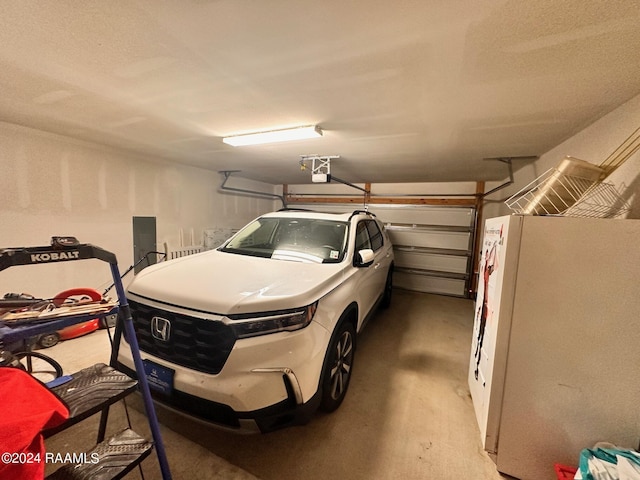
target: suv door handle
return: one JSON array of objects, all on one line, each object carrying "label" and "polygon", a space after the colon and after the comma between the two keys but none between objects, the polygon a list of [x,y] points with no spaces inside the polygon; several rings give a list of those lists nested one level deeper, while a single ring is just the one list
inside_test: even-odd
[{"label": "suv door handle", "polygon": [[381,265],[381,263],[377,263],[374,265],[374,269],[378,269]]}]

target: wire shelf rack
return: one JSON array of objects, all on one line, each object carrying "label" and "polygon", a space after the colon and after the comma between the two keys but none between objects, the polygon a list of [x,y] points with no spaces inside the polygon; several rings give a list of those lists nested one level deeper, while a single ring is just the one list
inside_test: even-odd
[{"label": "wire shelf rack", "polygon": [[606,182],[602,182],[594,185],[584,193],[580,199],[572,206],[563,212],[563,216],[580,217],[607,218],[614,218],[622,216],[631,210],[630,204],[623,199],[613,184]]},{"label": "wire shelf rack", "polygon": [[631,207],[621,196],[613,184],[603,181],[640,149],[640,128],[638,128],[598,166],[572,157],[567,157],[561,161],[557,168],[552,168],[506,200],[505,204],[516,213],[535,215],[557,215],[583,217],[614,218],[629,212]]},{"label": "wire shelf rack", "polygon": [[604,182],[600,179],[608,173],[603,168],[575,158],[566,157],[557,168],[550,169],[505,201],[506,205],[516,213],[534,215],[557,215],[581,217],[614,218],[622,215],[630,211],[630,206],[620,195],[613,184]]}]

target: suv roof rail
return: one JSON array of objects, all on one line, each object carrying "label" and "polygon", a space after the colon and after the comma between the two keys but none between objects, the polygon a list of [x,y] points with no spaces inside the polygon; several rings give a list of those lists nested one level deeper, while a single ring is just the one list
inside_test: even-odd
[{"label": "suv roof rail", "polygon": [[363,214],[373,216],[371,217],[375,217],[377,216],[373,213],[369,211],[365,210],[356,210],[355,209],[349,218],[351,218],[359,214]]},{"label": "suv roof rail", "polygon": [[312,210],[307,209],[303,208],[289,207],[285,207],[278,210],[277,210],[278,212],[293,211],[299,211],[312,212]]}]

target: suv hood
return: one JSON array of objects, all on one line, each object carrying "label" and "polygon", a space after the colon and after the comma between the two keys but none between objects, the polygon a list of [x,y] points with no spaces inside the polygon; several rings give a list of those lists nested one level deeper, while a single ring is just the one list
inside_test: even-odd
[{"label": "suv hood", "polygon": [[341,281],[344,264],[316,264],[247,256],[213,250],[150,266],[138,274],[126,290],[132,294],[181,307],[223,315],[277,310],[301,307],[312,303],[333,289]]}]

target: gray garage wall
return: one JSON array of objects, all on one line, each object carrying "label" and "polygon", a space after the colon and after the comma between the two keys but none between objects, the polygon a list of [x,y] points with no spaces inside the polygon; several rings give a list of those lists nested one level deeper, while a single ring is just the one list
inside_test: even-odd
[{"label": "gray garage wall", "polygon": [[[75,235],[80,241],[97,245],[116,253],[122,273],[133,262],[132,216],[151,216],[157,218],[157,239],[159,246],[165,242],[174,247],[189,243],[192,235],[201,244],[204,230],[216,227],[238,228],[257,216],[274,208],[274,201],[217,193],[222,178],[216,172],[154,161],[134,155],[52,134],[0,122],[0,248],[26,246],[47,245],[53,235]],[[99,262],[91,260],[55,266],[13,267],[0,273],[0,295],[9,292],[27,292],[39,296],[51,296],[67,288],[109,286],[109,272]],[[274,186],[234,178],[234,186],[273,193]]]}]

